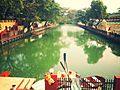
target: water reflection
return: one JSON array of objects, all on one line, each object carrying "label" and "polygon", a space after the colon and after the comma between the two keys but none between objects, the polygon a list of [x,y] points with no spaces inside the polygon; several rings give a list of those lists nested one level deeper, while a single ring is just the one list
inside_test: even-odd
[{"label": "water reflection", "polygon": [[109,44],[109,46],[111,49],[113,54],[117,55],[115,56],[120,56],[120,45],[117,45]]},{"label": "water reflection", "polygon": [[92,45],[93,46],[85,45],[84,50],[84,51],[88,56],[87,60],[89,64],[93,64],[97,63],[99,59],[103,57],[103,53],[105,49],[105,47],[103,46],[99,47]]},{"label": "water reflection", "polygon": [[[88,64],[96,64],[103,56],[105,50],[109,48],[113,51],[111,52],[117,56],[120,56],[120,49],[119,51],[120,46],[118,45],[112,44],[109,42],[107,42],[107,40],[95,35],[90,33],[87,31],[74,26],[70,25],[66,25],[62,26],[60,30],[61,30],[63,34],[62,35],[60,38],[61,43],[63,46],[62,54],[63,53],[67,51],[67,53],[69,53],[68,50],[72,50],[73,47],[75,50],[75,47],[82,47],[84,51],[84,52],[87,56],[87,60]],[[72,54],[74,55],[73,52]]]},{"label": "water reflection", "polygon": [[[84,46],[84,50],[87,55],[88,53],[88,62],[89,64],[91,60],[92,63],[94,60],[92,61],[92,57],[96,57],[94,58],[93,59],[95,59],[96,58],[96,64],[97,62],[100,58],[102,58],[104,51],[106,48],[106,46],[110,48],[111,49],[113,54],[117,56],[120,56],[120,46],[111,42],[107,42],[107,40],[93,34],[88,33],[90,32],[85,31],[84,34],[80,35],[81,34],[77,35],[79,34],[76,35],[77,41],[77,45],[81,46],[82,44]],[[99,57],[98,60],[97,59],[97,57]]]},{"label": "water reflection", "polygon": [[29,77],[35,77],[39,79],[43,77],[45,72],[46,72],[52,67],[57,71],[62,69],[59,63],[59,59],[63,61],[63,53],[67,52],[67,57],[68,67],[72,70],[79,73],[81,76],[98,75],[107,76],[111,78],[115,75],[119,75],[120,74],[119,69],[120,71],[120,50],[119,52],[120,47],[119,45],[115,45],[111,43],[107,43],[105,39],[103,39],[98,36],[91,34],[88,32],[84,30],[79,27],[72,25],[63,25],[55,29],[51,29],[44,37],[31,42],[31,38],[27,39],[11,44],[8,46],[1,48],[0,53],[0,72],[2,72],[8,70],[12,72],[12,76]]},{"label": "water reflection", "polygon": [[87,61],[89,64],[93,64],[97,63],[100,58],[102,58],[104,50],[105,50],[105,45],[98,40],[96,40],[96,38],[91,35],[87,32],[85,32],[81,34],[81,32],[78,32],[74,33],[69,33],[69,36],[73,36],[73,37],[77,38],[76,41],[78,46],[82,46],[85,54],[87,54],[88,58],[87,56]]},{"label": "water reflection", "polygon": [[28,77],[32,77],[41,78],[43,77],[45,72],[46,72],[52,67],[56,64],[58,63],[59,57],[59,50],[60,46],[58,42],[58,39],[60,35],[60,32],[58,31],[54,31],[54,33],[53,33],[50,31],[48,35],[45,36],[41,39],[39,39],[33,42],[29,42],[29,39],[27,43],[23,42],[25,41],[22,42],[17,46],[13,48],[10,46],[4,47],[6,48],[1,48],[0,65],[0,72],[2,72],[8,70],[12,72],[12,76]]},{"label": "water reflection", "polygon": [[[62,47],[60,50],[60,60],[64,61],[63,60],[63,53],[66,52],[68,57],[67,58],[68,65],[69,69],[74,70],[74,71],[79,73],[82,76],[99,75],[101,75],[108,78],[113,78],[114,75],[118,75],[120,74],[119,70],[120,68],[119,63],[120,65],[120,60],[119,62],[120,57],[119,57],[112,52],[118,53],[120,52],[114,49],[112,50],[111,46],[115,46],[113,47],[120,49],[117,47],[115,45],[108,42],[104,39],[96,35],[92,34],[87,31],[80,28],[80,27],[69,25],[64,25],[60,27],[62,28],[57,29],[60,30],[62,33],[62,37],[61,35],[60,40]],[[61,65],[57,65],[53,68],[55,68],[55,70],[62,70],[60,66]],[[113,67],[115,68],[111,68],[111,66]]]}]

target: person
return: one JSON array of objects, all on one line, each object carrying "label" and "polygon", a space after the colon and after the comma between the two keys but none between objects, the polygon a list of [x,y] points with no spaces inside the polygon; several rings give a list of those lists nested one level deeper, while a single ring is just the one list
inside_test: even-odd
[{"label": "person", "polygon": [[108,31],[112,30],[111,29],[111,27],[109,27]]},{"label": "person", "polygon": [[15,90],[15,86],[17,85],[12,85],[12,89],[11,87],[10,90]]}]

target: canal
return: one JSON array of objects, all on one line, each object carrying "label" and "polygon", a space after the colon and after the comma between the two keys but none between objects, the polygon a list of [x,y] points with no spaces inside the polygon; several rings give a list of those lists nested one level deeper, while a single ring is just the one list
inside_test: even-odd
[{"label": "canal", "polygon": [[115,74],[116,75],[120,75],[120,45],[115,44],[105,39],[90,33],[87,31],[77,26],[73,25],[69,25],[65,24],[48,30],[46,34],[42,38],[38,38],[34,39],[33,38],[29,38],[4,46],[0,48],[0,73],[5,71],[9,71],[11,72],[11,76],[22,77],[34,77],[38,79],[40,79],[44,77],[44,73],[48,71],[49,71],[50,68],[54,68],[55,71],[63,71],[62,67],[60,66],[59,61],[63,61],[63,53],[67,53],[67,59],[68,67],[69,69],[74,71],[81,75],[81,77],[91,76],[98,75],[103,76],[106,78],[113,78]]}]

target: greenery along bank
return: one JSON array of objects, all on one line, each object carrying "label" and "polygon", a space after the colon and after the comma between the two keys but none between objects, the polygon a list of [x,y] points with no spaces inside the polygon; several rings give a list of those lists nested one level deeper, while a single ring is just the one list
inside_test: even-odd
[{"label": "greenery along bank", "polygon": [[[100,0],[93,0],[91,3],[90,7],[88,6],[90,8],[86,8],[78,10],[72,10],[68,8],[64,8],[60,7],[60,5],[53,0],[1,0],[0,7],[0,20],[15,19],[19,20],[21,18],[23,21],[24,19],[24,25],[29,28],[30,24],[30,22],[40,21],[44,21],[46,22],[45,24],[46,26],[47,22],[68,23],[72,23],[83,22],[81,23],[92,25],[95,19],[98,19],[100,21],[104,19],[107,19],[111,14],[115,14],[113,13],[107,13],[107,6]],[[118,8],[118,12],[114,12],[117,13],[120,15],[120,8]]]},{"label": "greenery along bank", "polygon": [[[82,10],[78,10],[76,14],[76,21],[79,22],[83,23],[83,24],[91,26],[94,25],[95,27],[104,19],[108,19],[112,16],[116,15],[116,13],[119,17],[120,15],[120,8],[118,8],[118,11],[113,13],[108,13],[107,10],[107,6],[105,5],[104,4],[101,0],[93,0],[91,3],[90,7],[88,8],[86,8]],[[95,23],[96,20],[100,21],[97,23]],[[120,18],[119,21],[120,23]]]},{"label": "greenery along bank", "polygon": [[54,0],[1,0],[0,7],[0,20],[9,20],[14,19],[18,20],[22,19],[24,21],[24,25],[26,28],[27,26],[29,30],[30,26],[30,22],[41,21],[46,21],[45,26],[47,23],[48,22],[53,22],[57,21],[57,20],[59,16],[60,7],[59,4],[55,3]]},{"label": "greenery along bank", "polygon": [[40,25],[40,27],[45,27],[46,29],[46,26],[50,25],[50,23],[54,24],[57,21],[60,14],[60,8],[59,4],[58,4],[52,0],[1,0],[0,7],[0,45],[3,45],[10,42],[14,41],[14,39],[17,40],[22,37],[27,36],[32,33],[30,31],[35,28],[34,27],[39,26],[35,24],[38,22]]},{"label": "greenery along bank", "polygon": [[[89,8],[86,8],[82,10],[71,10],[68,8],[61,8],[58,3],[55,2],[55,0],[1,0],[0,7],[0,20],[15,20],[21,23],[17,23],[20,25],[24,25],[24,27],[23,29],[27,28],[29,32],[30,30],[30,26],[35,22],[46,22],[44,23],[45,27],[48,23],[70,23],[75,24],[79,22],[80,22],[86,25],[93,26],[97,28],[97,27],[101,21],[102,23],[103,19],[107,19],[110,14],[105,10],[107,10],[107,6],[105,6],[103,2],[100,0],[93,0]],[[120,11],[119,8],[117,13],[120,14]],[[97,22],[95,21],[98,20]]]}]

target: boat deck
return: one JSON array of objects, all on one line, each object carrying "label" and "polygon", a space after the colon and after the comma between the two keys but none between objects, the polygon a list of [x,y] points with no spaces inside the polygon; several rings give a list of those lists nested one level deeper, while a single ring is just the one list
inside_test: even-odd
[{"label": "boat deck", "polygon": [[27,78],[13,77],[0,77],[0,90],[10,90],[12,87],[12,85],[15,85],[14,89],[15,87],[15,90],[30,90],[31,87],[36,80],[35,78]]}]

